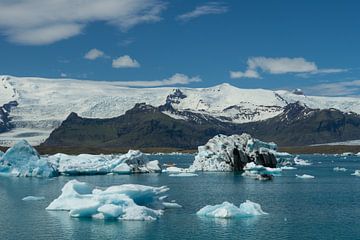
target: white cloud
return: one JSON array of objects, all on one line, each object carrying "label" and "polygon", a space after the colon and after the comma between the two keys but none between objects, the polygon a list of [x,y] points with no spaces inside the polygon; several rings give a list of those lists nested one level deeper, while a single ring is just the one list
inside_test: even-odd
[{"label": "white cloud", "polygon": [[113,60],[112,63],[112,67],[115,68],[136,68],[140,67],[140,66],[139,62],[127,55],[123,55],[125,56],[117,57],[119,58]]},{"label": "white cloud", "polygon": [[245,72],[237,71],[230,71],[230,78],[260,78],[259,70],[266,73],[273,74],[285,74],[289,73],[310,74],[324,74],[337,73],[347,71],[346,69],[319,69],[315,63],[307,60],[303,58],[291,58],[285,57],[277,58],[257,57],[253,57],[248,59],[247,64],[247,69]]},{"label": "white cloud", "polygon": [[90,50],[84,55],[84,58],[90,60],[94,60],[100,57],[104,57],[105,56],[104,52],[95,48],[94,48]]},{"label": "white cloud", "polygon": [[230,78],[234,79],[237,78],[260,78],[260,77],[259,73],[254,70],[249,69],[244,72],[238,71],[230,71]]},{"label": "white cloud", "polygon": [[181,15],[177,16],[177,19],[181,21],[189,21],[195,18],[197,18],[201,16],[213,14],[222,14],[227,12],[229,8],[221,3],[215,2],[211,2],[204,5],[196,7],[193,11],[188,12]]},{"label": "white cloud", "polygon": [[316,71],[317,67],[315,63],[306,61],[304,58],[289,58],[285,57],[279,58],[256,57],[248,59],[247,65],[248,63],[248,68],[253,70],[260,69],[265,72],[273,74],[296,73],[309,72]]},{"label": "white cloud", "polygon": [[342,96],[359,95],[360,91],[360,80],[355,80],[351,81],[345,81],[341,82],[325,83],[319,84],[309,87],[305,88],[308,93],[313,95],[334,96]]},{"label": "white cloud", "polygon": [[116,26],[122,30],[126,30],[138,24],[150,22],[156,22],[161,20],[160,14],[165,8],[165,4],[159,0],[88,0],[58,0],[54,1],[44,0],[19,0],[15,1],[2,1],[0,4],[0,33],[6,36],[10,41],[22,44],[35,45],[49,44],[61,40],[75,36],[81,33],[87,24],[97,21],[101,21]]},{"label": "white cloud", "polygon": [[120,86],[133,87],[154,87],[167,86],[180,85],[184,85],[189,84],[195,82],[201,82],[202,80],[201,78],[197,76],[193,77],[190,77],[184,74],[178,73],[176,73],[170,77],[165,79],[154,81],[120,81],[116,82],[116,85]]}]

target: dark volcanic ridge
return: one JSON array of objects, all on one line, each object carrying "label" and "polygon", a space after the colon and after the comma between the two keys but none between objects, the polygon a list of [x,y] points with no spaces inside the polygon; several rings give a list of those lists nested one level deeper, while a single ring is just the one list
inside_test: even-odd
[{"label": "dark volcanic ridge", "polygon": [[[177,111],[171,105],[176,99],[184,97],[178,92],[175,97],[169,98],[165,105],[156,107],[142,103],[137,104],[123,115],[114,118],[104,119],[83,118],[72,112],[61,125],[51,133],[49,137],[41,146],[46,147],[102,147],[109,148],[113,147],[130,148],[158,148],[195,149],[200,145],[206,144],[207,140],[218,134],[240,134],[245,132],[265,141],[274,141],[280,146],[300,146],[360,139],[360,115],[353,113],[347,113],[334,109],[312,109],[298,102],[289,104],[284,109],[283,113],[267,120],[255,122],[239,124],[221,121],[210,115],[188,111]],[[168,116],[169,113],[177,117],[175,118]]]}]

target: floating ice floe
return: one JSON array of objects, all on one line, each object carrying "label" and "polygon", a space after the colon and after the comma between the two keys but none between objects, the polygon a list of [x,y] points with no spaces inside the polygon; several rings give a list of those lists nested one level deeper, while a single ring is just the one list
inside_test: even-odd
[{"label": "floating ice floe", "polygon": [[294,170],[297,168],[290,166],[284,166],[280,167],[282,170]]},{"label": "floating ice floe", "polygon": [[17,143],[12,147],[7,150],[0,158],[0,173],[3,175],[21,176],[28,177],[51,177],[57,175],[57,171],[46,159],[42,158],[34,148],[26,141],[22,140]]},{"label": "floating ice floe", "polygon": [[70,217],[85,218],[115,219],[124,220],[155,220],[161,216],[166,208],[177,208],[182,206],[174,202],[165,202],[166,197],[164,194],[169,190],[166,186],[160,187],[154,187],[142,185],[130,184],[125,184],[116,186],[112,186],[102,190],[98,188],[92,188],[89,184],[75,180],[71,180],[62,187],[62,194],[56,199],[52,201],[46,210],[53,211],[69,211]]},{"label": "floating ice floe", "polygon": [[342,156],[352,156],[356,155],[352,152],[345,152],[340,155]]},{"label": "floating ice floe", "polygon": [[72,175],[80,175],[107,174],[112,173],[119,174],[142,173],[154,173],[161,172],[161,168],[158,160],[150,161],[146,155],[139,151],[129,150],[127,154],[104,155],[81,154],[76,156],[59,153],[54,155],[41,157],[33,147],[24,140],[19,142],[9,149],[0,158],[0,174],[8,176],[8,175],[32,177],[51,177],[59,175],[57,174]]},{"label": "floating ice floe", "polygon": [[183,172],[179,173],[174,173],[168,175],[171,177],[191,177],[198,176],[198,174],[187,172]]},{"label": "floating ice floe", "polygon": [[222,204],[214,205],[208,205],[200,209],[196,214],[199,216],[201,216],[213,218],[233,218],[250,217],[254,216],[265,215],[269,213],[264,212],[261,207],[260,204],[252,202],[248,200],[247,200],[243,203],[239,205],[241,206],[238,207],[231,203],[227,202],[223,202]]},{"label": "floating ice floe", "polygon": [[355,170],[355,172],[350,175],[359,176],[360,178],[360,170]]},{"label": "floating ice floe", "polygon": [[86,174],[90,175],[97,174],[102,174],[115,173],[119,174],[140,173],[161,172],[161,168],[157,160],[152,161],[148,161],[148,157],[140,151],[130,150],[127,154],[115,155],[101,155],[81,154],[76,156],[64,154],[59,153],[48,157],[48,161],[54,165],[58,170],[62,174],[73,175]]},{"label": "floating ice floe", "polygon": [[270,180],[272,179],[272,175],[280,175],[282,171],[282,169],[280,168],[273,168],[265,167],[261,165],[257,165],[253,162],[249,162],[251,163],[247,163],[244,168],[244,172],[241,176],[253,178],[259,180]]},{"label": "floating ice floe", "polygon": [[173,166],[169,166],[171,167],[167,167],[167,168],[162,170],[162,172],[171,173],[194,173],[194,171],[188,168],[181,168]]},{"label": "floating ice floe", "polygon": [[296,175],[298,174],[294,175],[298,178],[305,179],[314,179],[315,177],[311,175],[306,174],[300,175]]},{"label": "floating ice floe", "polygon": [[297,165],[304,166],[308,166],[313,164],[307,160],[301,159],[300,160],[299,156],[296,156],[294,159],[294,163]]},{"label": "floating ice floe", "polygon": [[265,162],[270,165],[276,166],[276,159],[273,153],[276,152],[277,145],[274,143],[263,142],[257,139],[252,138],[249,134],[234,135],[228,136],[220,134],[211,139],[203,146],[198,146],[198,152],[193,163],[190,167],[191,170],[196,171],[213,171],[217,172],[228,171],[234,171],[236,166],[235,153],[237,154],[240,159],[243,166],[249,162],[256,162],[257,164],[266,165]]},{"label": "floating ice floe", "polygon": [[342,167],[337,167],[333,168],[333,171],[343,171],[343,172],[347,171],[347,169]]},{"label": "floating ice floe", "polygon": [[46,198],[42,196],[28,196],[26,197],[25,197],[21,200],[26,201],[36,201],[43,200]]}]

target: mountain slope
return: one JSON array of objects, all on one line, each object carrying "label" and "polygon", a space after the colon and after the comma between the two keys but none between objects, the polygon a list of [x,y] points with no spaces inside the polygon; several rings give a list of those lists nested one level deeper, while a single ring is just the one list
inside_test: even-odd
[{"label": "mountain slope", "polygon": [[262,140],[275,142],[281,146],[298,146],[345,140],[360,139],[360,115],[353,113],[344,113],[338,110],[332,109],[323,110],[310,108],[299,103],[287,104],[282,114],[269,119],[252,123],[237,124],[223,121],[208,115],[190,112],[178,112],[174,109],[172,114],[180,114],[188,120],[172,118],[162,112],[165,106],[155,107],[144,104],[138,104],[123,115],[115,118],[105,119],[94,119],[82,118],[73,113],[59,126],[41,146],[96,147],[109,147],[148,148],[154,147],[161,148],[171,148],[193,149],[203,144],[210,138],[219,133],[228,135],[246,132]]},{"label": "mountain slope", "polygon": [[253,133],[257,137],[266,141],[273,141],[283,146],[296,146],[307,145],[349,140],[360,139],[360,115],[351,112],[345,113],[333,108],[329,109],[312,109],[298,102],[296,103],[292,103],[286,106],[283,113],[273,118],[263,121],[245,124],[241,125],[250,133]]},{"label": "mountain slope", "polygon": [[190,120],[186,117],[190,113],[206,116],[211,116],[222,122],[233,123],[245,123],[265,120],[280,115],[287,104],[299,101],[314,109],[327,109],[332,107],[345,112],[353,111],[360,114],[360,99],[354,98],[321,97],[300,95],[285,91],[275,91],[260,89],[242,89],[226,84],[205,88],[132,88],[122,87],[119,82],[90,81],[67,79],[52,79],[4,76],[0,78],[0,106],[15,100],[19,104],[10,111],[8,118],[12,128],[6,128],[6,132],[0,133],[0,145],[11,145],[20,139],[24,138],[34,145],[39,144],[45,140],[53,130],[59,126],[71,112],[75,112],[80,116],[86,118],[113,118],[123,114],[137,103],[145,102],[156,107],[166,105],[162,112],[175,119]]},{"label": "mountain slope", "polygon": [[79,117],[76,113],[71,113],[61,126],[52,132],[47,140],[41,146],[70,146],[74,147],[78,146],[99,147],[127,147],[131,148],[152,147],[166,147],[190,149],[205,143],[210,138],[219,133],[229,134],[237,131],[237,126],[229,123],[224,123],[211,117],[205,119],[199,115],[195,120],[187,121],[172,118],[160,111],[159,108],[144,104],[137,104],[134,108],[126,112],[126,114],[115,118],[105,119],[88,119]]}]

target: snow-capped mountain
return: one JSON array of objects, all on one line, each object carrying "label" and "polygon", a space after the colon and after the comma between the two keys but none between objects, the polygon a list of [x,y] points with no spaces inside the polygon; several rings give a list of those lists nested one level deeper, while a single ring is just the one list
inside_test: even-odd
[{"label": "snow-capped mountain", "polygon": [[186,119],[186,114],[178,114],[182,112],[199,113],[213,117],[224,122],[243,123],[268,119],[282,113],[286,105],[299,101],[309,107],[322,109],[335,108],[345,112],[351,111],[360,114],[360,98],[304,96],[287,91],[276,91],[261,89],[241,89],[228,84],[223,84],[207,88],[175,88],[171,87],[161,88],[132,88],[122,87],[118,82],[92,81],[65,79],[51,79],[22,77],[0,76],[0,106],[10,102],[18,104],[12,108],[7,118],[13,128],[9,131],[0,134],[0,145],[10,145],[15,141],[25,138],[32,144],[38,144],[44,141],[49,135],[72,112],[76,112],[80,117],[95,118],[109,118],[118,116],[123,114],[137,103],[145,103],[155,106],[165,105],[172,108],[165,108],[163,112],[171,117]]}]

